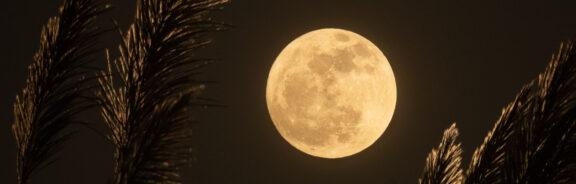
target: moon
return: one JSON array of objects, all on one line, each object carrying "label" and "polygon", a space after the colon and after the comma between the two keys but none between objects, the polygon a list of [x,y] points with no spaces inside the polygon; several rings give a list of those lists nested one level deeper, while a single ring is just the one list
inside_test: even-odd
[{"label": "moon", "polygon": [[325,158],[340,158],[349,156],[362,151],[374,143],[384,132],[391,120],[395,109],[397,95],[395,79],[392,69],[387,59],[377,46],[362,36],[353,32],[341,29],[327,28],[312,31],[300,36],[287,45],[276,58],[269,72],[266,89],[266,100],[270,116],[277,130],[286,141],[299,150],[313,156]]}]

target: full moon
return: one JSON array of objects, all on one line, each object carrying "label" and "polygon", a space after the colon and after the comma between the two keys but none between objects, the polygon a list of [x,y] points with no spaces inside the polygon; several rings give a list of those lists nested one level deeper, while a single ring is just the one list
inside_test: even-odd
[{"label": "full moon", "polygon": [[394,74],[386,57],[373,43],[360,35],[346,30],[329,28],[312,31],[300,36],[287,45],[276,58],[269,73],[266,89],[267,106],[272,120],[277,130],[286,141],[299,150],[313,156],[325,158],[339,158],[349,156],[362,151],[374,143],[384,132],[392,118],[395,107],[397,94]]}]

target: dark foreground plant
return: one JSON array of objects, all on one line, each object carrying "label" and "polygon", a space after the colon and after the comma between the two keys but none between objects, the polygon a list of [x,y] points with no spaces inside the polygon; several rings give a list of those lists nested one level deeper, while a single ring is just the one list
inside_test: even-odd
[{"label": "dark foreground plant", "polygon": [[101,73],[103,77],[99,80],[100,88],[99,96],[102,115],[111,132],[108,137],[114,147],[114,172],[112,182],[117,184],[138,183],[181,183],[180,169],[190,161],[190,127],[194,115],[193,110],[205,103],[199,96],[205,86],[203,82],[196,79],[199,72],[211,60],[194,58],[194,52],[210,43],[204,34],[225,29],[223,24],[212,21],[208,16],[211,11],[220,9],[228,0],[139,0],[134,22],[123,35],[123,41],[119,48],[120,56],[115,59],[108,59],[108,69]]},{"label": "dark foreground plant", "polygon": [[457,184],[461,183],[463,178],[461,164],[461,157],[462,151],[461,144],[456,141],[459,134],[458,130],[456,127],[456,123],[453,123],[449,129],[445,130],[441,143],[437,148],[432,150],[427,157],[423,175],[419,181],[420,184]]},{"label": "dark foreground plant", "polygon": [[20,184],[28,183],[31,176],[54,161],[54,157],[63,142],[67,140],[72,134],[65,130],[70,124],[78,123],[74,116],[89,107],[91,103],[84,95],[89,86],[90,77],[84,76],[89,55],[95,51],[92,47],[95,41],[101,32],[94,24],[96,17],[107,8],[98,0],[65,0],[59,11],[57,16],[50,18],[48,22],[43,28],[41,35],[40,46],[33,59],[33,63],[28,68],[28,74],[25,86],[21,94],[17,95],[14,105],[14,123],[11,128],[16,140],[17,150],[17,179]]},{"label": "dark foreground plant", "polygon": [[[532,183],[536,184],[559,183],[576,183],[576,177],[576,49],[573,41],[562,44],[558,53],[554,55],[543,73],[524,87],[517,95],[514,101],[504,108],[502,114],[492,130],[488,133],[483,142],[475,151],[471,162],[465,175],[463,183],[477,184],[512,183]],[[442,169],[431,167],[428,160],[424,172],[424,176]]]},{"label": "dark foreground plant", "polygon": [[540,184],[551,183],[576,183],[576,69],[576,51],[573,41],[562,44],[558,53],[554,56],[544,72],[522,89],[514,101],[507,106],[499,119],[480,147],[476,149],[467,173],[466,183],[536,183]]}]

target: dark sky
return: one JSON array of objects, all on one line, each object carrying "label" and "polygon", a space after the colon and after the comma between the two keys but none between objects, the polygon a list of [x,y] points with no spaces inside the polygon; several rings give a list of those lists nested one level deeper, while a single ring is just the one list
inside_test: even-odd
[{"label": "dark sky", "polygon": [[[186,183],[415,183],[419,177],[427,154],[440,140],[443,130],[456,121],[464,150],[464,165],[468,164],[472,154],[499,116],[503,106],[512,100],[521,87],[542,71],[561,41],[571,38],[576,32],[576,1],[557,3],[538,1],[445,1],[359,0],[292,0],[288,1],[254,0],[234,0],[224,11],[215,13],[217,19],[236,26],[233,30],[213,34],[216,43],[199,54],[223,60],[208,68],[203,78],[220,82],[209,87],[207,94],[229,107],[203,111],[195,131],[197,154],[192,167],[183,172]],[[291,40],[308,31],[327,27],[347,29],[364,36],[380,48],[387,57],[395,73],[398,87],[397,107],[391,123],[386,131],[371,147],[353,156],[331,160],[309,156],[290,146],[276,131],[268,114],[265,99],[265,86],[268,72],[276,56]],[[0,84],[0,151],[0,183],[15,183],[15,143],[9,128],[13,121],[12,106],[15,96],[24,86],[27,69],[37,48],[41,27],[49,17],[54,15],[61,0],[21,0],[5,2],[0,7]],[[112,147],[100,136],[87,128],[76,126],[78,133],[75,139],[65,144],[58,161],[33,178],[34,183],[73,183],[104,184],[112,173]],[[112,16],[124,27],[129,24],[133,16],[135,1],[124,0],[111,3],[117,8],[100,19],[103,26],[110,26]],[[106,131],[96,109],[80,117],[95,124],[97,130]],[[118,41],[117,33],[111,32],[101,39],[104,47],[114,48]],[[103,55],[99,55],[96,64],[103,66]]]}]

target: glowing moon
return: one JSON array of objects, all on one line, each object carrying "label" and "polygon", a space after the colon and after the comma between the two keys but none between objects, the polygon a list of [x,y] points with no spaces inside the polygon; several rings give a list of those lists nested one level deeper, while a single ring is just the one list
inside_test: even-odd
[{"label": "glowing moon", "polygon": [[339,158],[348,156],[358,153],[371,145],[380,137],[387,127],[392,117],[396,102],[396,87],[394,75],[388,60],[375,45],[360,35],[343,29],[320,29],[302,35],[285,47],[276,59],[270,71],[267,83],[266,94],[267,105],[272,121],[282,137],[299,150],[314,156],[326,158]]}]

